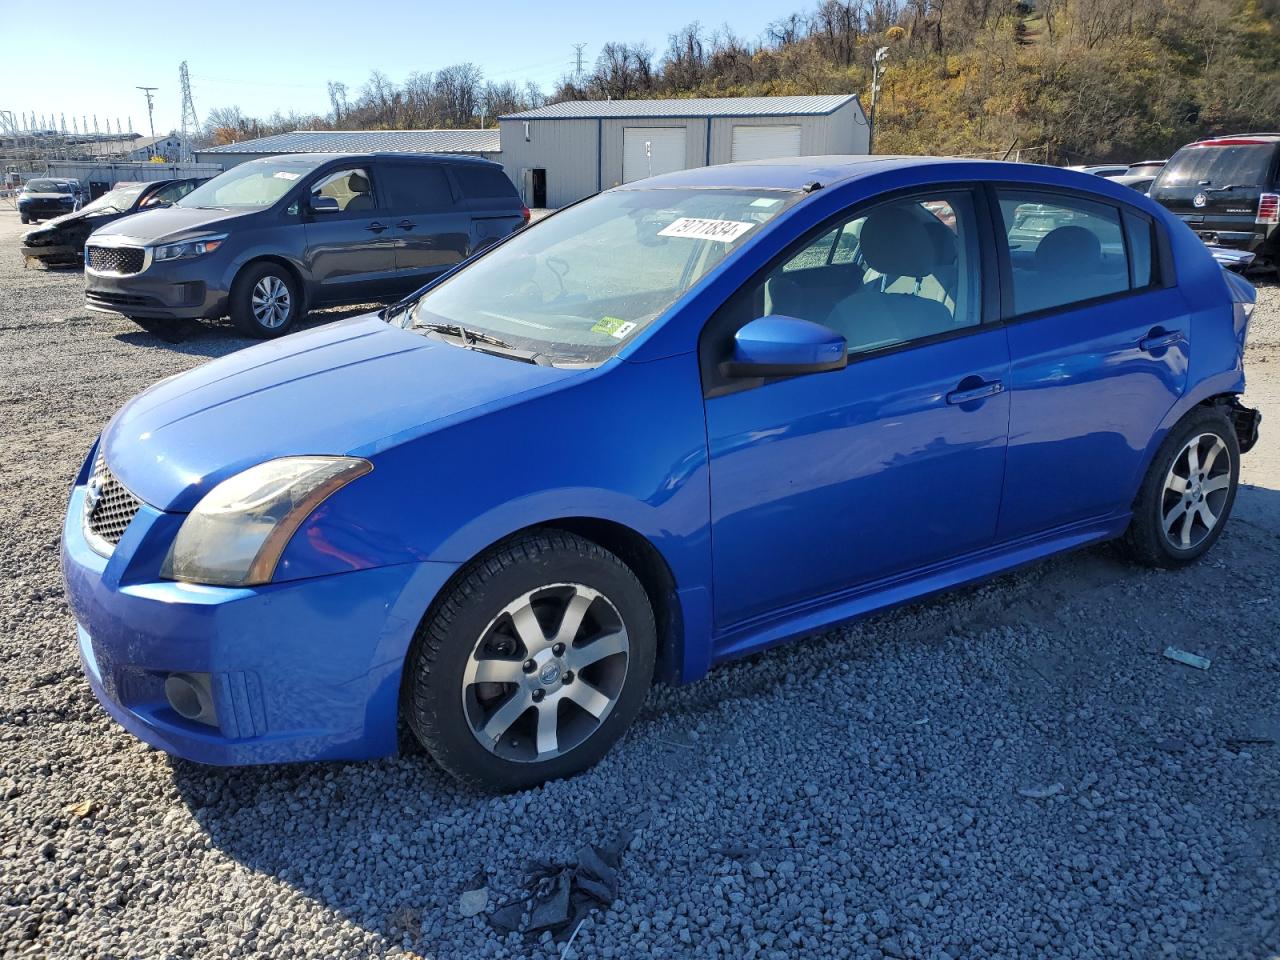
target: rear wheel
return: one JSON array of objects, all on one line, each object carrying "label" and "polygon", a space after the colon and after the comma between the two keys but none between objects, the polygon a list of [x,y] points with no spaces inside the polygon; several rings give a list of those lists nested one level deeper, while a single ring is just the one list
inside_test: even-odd
[{"label": "rear wheel", "polygon": [[31,222],[29,217],[25,215],[20,215],[20,220],[22,224],[28,224]]},{"label": "rear wheel", "polygon": [[1209,406],[1193,411],[1171,432],[1153,461],[1135,503],[1134,516],[1121,544],[1133,559],[1151,566],[1174,568],[1193,562],[1209,550],[1220,536],[1231,511],[1237,490],[1240,450],[1234,426],[1224,413]]},{"label": "rear wheel", "polygon": [[651,684],[656,650],[656,631],[649,599],[633,572],[617,557],[595,544],[568,533],[547,531],[504,543],[474,563],[419,630],[407,666],[405,708],[411,729],[440,765],[465,782],[491,790],[517,789],[575,773],[598,761],[632,722]]},{"label": "rear wheel", "polygon": [[287,269],[275,263],[268,262],[251,265],[243,270],[233,284],[230,300],[231,316],[236,325],[246,334],[258,338],[272,338],[287,333],[301,312],[301,302],[296,282]]}]

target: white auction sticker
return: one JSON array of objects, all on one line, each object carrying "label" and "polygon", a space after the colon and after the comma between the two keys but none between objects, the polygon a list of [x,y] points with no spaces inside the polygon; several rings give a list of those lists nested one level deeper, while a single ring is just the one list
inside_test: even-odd
[{"label": "white auction sticker", "polygon": [[659,236],[667,236],[715,240],[727,243],[731,243],[754,227],[755,223],[749,222],[696,218],[680,218],[658,232]]}]

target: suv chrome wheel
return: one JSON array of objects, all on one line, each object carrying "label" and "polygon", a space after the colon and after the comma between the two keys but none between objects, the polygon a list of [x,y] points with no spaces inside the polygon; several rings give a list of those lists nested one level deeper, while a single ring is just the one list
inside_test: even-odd
[{"label": "suv chrome wheel", "polygon": [[540,762],[563,755],[588,739],[608,717],[623,690],[630,658],[629,637],[617,608],[603,593],[578,583],[558,583],[531,590],[506,606],[488,625],[478,639],[466,664],[461,691],[464,712],[473,736],[488,751],[504,759],[523,762]]},{"label": "suv chrome wheel", "polygon": [[1220,437],[1212,433],[1200,433],[1189,440],[1174,459],[1166,476],[1161,507],[1162,528],[1170,544],[1178,550],[1194,549],[1212,533],[1222,518],[1231,485],[1232,468],[1230,451]]}]

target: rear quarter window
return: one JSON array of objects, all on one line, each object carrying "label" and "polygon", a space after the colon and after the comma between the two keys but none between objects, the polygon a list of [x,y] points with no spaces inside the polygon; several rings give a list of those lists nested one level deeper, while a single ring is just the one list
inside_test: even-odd
[{"label": "rear quarter window", "polygon": [[518,200],[518,195],[514,185],[500,168],[459,164],[452,167],[453,174],[465,199],[501,199]]}]

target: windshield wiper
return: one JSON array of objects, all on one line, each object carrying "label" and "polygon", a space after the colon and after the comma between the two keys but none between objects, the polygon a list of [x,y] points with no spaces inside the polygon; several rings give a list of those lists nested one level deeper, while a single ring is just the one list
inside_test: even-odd
[{"label": "windshield wiper", "polygon": [[[446,336],[458,337],[465,348],[511,358],[538,365],[540,355],[534,351],[523,350],[502,339],[487,333],[462,326],[456,323],[440,322],[436,323],[419,323],[414,325],[414,329],[425,330]],[[495,350],[484,350],[484,346],[498,348]]]}]

